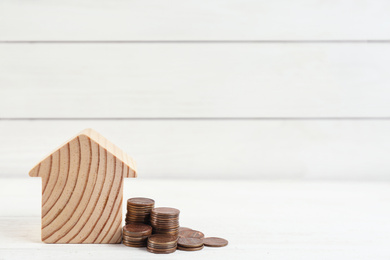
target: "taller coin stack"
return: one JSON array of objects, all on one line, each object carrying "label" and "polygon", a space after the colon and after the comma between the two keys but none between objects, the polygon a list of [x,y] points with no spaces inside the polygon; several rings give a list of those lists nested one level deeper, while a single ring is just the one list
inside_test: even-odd
[{"label": "taller coin stack", "polygon": [[154,207],[155,202],[151,199],[147,198],[137,197],[138,198],[134,198],[128,199],[127,204],[127,212],[125,221],[126,225],[131,224],[150,224],[150,217],[151,211]]},{"label": "taller coin stack", "polygon": [[166,207],[160,207],[152,209],[151,214],[151,224],[153,228],[153,233],[160,234],[168,234],[177,237],[179,232],[179,216],[180,212],[178,209]]}]

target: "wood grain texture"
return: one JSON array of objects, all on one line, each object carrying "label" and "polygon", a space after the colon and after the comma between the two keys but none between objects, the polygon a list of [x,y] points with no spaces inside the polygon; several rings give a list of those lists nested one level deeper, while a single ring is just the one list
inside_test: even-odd
[{"label": "wood grain texture", "polygon": [[27,121],[0,121],[0,175],[7,177],[25,177],[28,167],[39,160],[55,143],[60,143],[78,129],[89,127],[96,129],[137,159],[137,167],[142,173],[142,179],[236,179],[354,180],[380,181],[390,180],[390,163],[387,157],[390,146],[390,120],[218,120],[103,120],[99,121],[67,120],[31,120]]},{"label": "wood grain texture", "polygon": [[91,1],[61,0],[55,2],[44,0],[31,2],[25,1],[2,0],[0,11],[0,40],[112,40],[273,40],[348,40],[389,39],[390,35],[389,29],[390,23],[388,16],[390,9],[390,3],[385,0],[324,1],[320,0],[299,0],[295,1],[283,0],[268,1],[264,0],[189,0],[185,1],[177,0],[166,2],[155,0],[114,1],[100,0]]},{"label": "wood grain texture", "polygon": [[32,177],[42,177],[42,241],[48,243],[117,243],[121,242],[122,202],[123,178],[136,177],[136,172],[133,160],[99,134],[91,129],[86,129],[47,157],[31,170],[29,174]]},{"label": "wood grain texture", "polygon": [[0,117],[21,118],[160,118],[164,118],[266,117],[389,117],[390,113],[388,65],[390,61],[390,45],[384,44],[234,44],[139,44],[119,45],[111,44],[95,45],[91,44],[81,45],[2,45],[0,49]]}]

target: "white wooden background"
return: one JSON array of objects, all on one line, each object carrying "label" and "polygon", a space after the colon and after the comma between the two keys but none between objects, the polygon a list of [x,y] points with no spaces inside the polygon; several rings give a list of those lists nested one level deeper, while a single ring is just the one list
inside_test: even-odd
[{"label": "white wooden background", "polygon": [[[0,259],[129,259],[334,259],[390,259],[389,197],[390,193],[390,1],[386,0],[106,0],[0,0],[0,206]],[[165,256],[148,254],[144,249],[135,250],[121,245],[51,245],[40,242],[40,178],[28,178],[28,171],[43,157],[74,134],[91,126],[134,157],[138,164],[139,178],[125,180],[124,197],[144,196],[154,198],[158,206],[171,206],[181,209],[180,224],[201,230],[208,236],[220,236],[229,239],[229,246],[219,249],[207,248],[195,253],[181,252]]]},{"label": "white wooden background", "polygon": [[279,1],[251,0],[182,1],[108,0],[88,1],[21,1],[1,0],[0,5],[0,175],[4,177],[26,177],[29,169],[54,148],[85,127],[94,128],[135,158],[142,178],[249,178],[356,180],[390,180],[390,65],[390,2],[385,0],[325,1],[319,0]]}]

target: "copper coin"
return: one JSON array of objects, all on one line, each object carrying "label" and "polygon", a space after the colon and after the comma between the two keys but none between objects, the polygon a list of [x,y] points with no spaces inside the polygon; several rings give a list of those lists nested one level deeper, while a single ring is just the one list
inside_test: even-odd
[{"label": "copper coin", "polygon": [[179,233],[177,229],[175,228],[169,229],[165,229],[155,228],[154,227],[153,232],[159,233],[160,232],[168,232]]},{"label": "copper coin", "polygon": [[163,227],[159,226],[153,226],[153,229],[156,230],[167,230],[174,231],[178,231],[179,227],[175,226],[177,227],[173,227],[161,226]]},{"label": "copper coin", "polygon": [[125,223],[126,225],[133,224],[151,224],[149,222],[145,221],[127,221],[126,219]]},{"label": "copper coin", "polygon": [[179,237],[178,242],[178,246],[183,247],[199,247],[203,246],[203,242],[202,239],[197,238],[193,238]]},{"label": "copper coin", "polygon": [[150,214],[150,218],[155,219],[159,219],[167,221],[171,221],[179,219],[179,215],[158,215],[151,213]]},{"label": "copper coin", "polygon": [[167,229],[172,229],[174,228],[178,230],[179,226],[178,222],[177,224],[158,224],[151,222],[152,226],[152,227],[156,228]]},{"label": "copper coin", "polygon": [[173,237],[178,237],[178,233],[166,232],[159,232],[154,234],[170,235],[175,236]]},{"label": "copper coin", "polygon": [[131,236],[141,236],[149,234],[151,234],[152,230],[152,227],[148,225],[144,224],[129,224],[123,227],[123,232]]},{"label": "copper coin", "polygon": [[122,243],[125,245],[129,246],[144,247],[147,245],[146,241],[138,242],[131,242],[123,240]]},{"label": "copper coin", "polygon": [[167,254],[172,253],[176,251],[176,247],[172,249],[162,250],[152,249],[148,247],[147,246],[147,251],[152,252],[150,253],[161,254]]},{"label": "copper coin", "polygon": [[179,227],[179,232],[189,230],[193,230],[187,227]]},{"label": "copper coin", "polygon": [[177,220],[167,221],[159,219],[150,219],[150,221],[156,224],[177,224],[180,222]]},{"label": "copper coin", "polygon": [[167,244],[159,244],[147,243],[148,247],[156,249],[166,249],[175,248],[177,245],[177,243]]},{"label": "copper coin", "polygon": [[149,244],[147,244],[147,247],[151,249],[162,250],[166,250],[173,249],[177,247],[177,245],[169,246],[170,247],[155,246],[154,245],[152,246]]},{"label": "copper coin", "polygon": [[222,247],[228,245],[228,241],[226,239],[215,237],[208,237],[203,239],[204,245],[212,247]]},{"label": "copper coin", "polygon": [[171,233],[177,235],[180,233],[176,230],[164,229],[154,229],[153,232],[157,234],[162,233],[160,234],[167,233]]},{"label": "copper coin", "polygon": [[158,229],[174,229],[178,230],[179,226],[175,224],[176,225],[156,225],[152,223],[152,227]]},{"label": "copper coin", "polygon": [[128,210],[127,213],[127,215],[134,216],[134,215],[138,216],[147,215],[145,214],[149,215],[151,210],[151,209],[148,211],[132,210]]},{"label": "copper coin", "polygon": [[200,239],[204,238],[204,234],[202,232],[195,230],[184,230],[186,231],[179,232],[179,236],[181,237],[190,238],[198,238]]},{"label": "copper coin", "polygon": [[159,207],[157,208],[153,208],[152,210],[152,214],[163,215],[172,215],[174,216],[179,215],[180,211],[178,209],[167,207]]},{"label": "copper coin", "polygon": [[128,242],[146,242],[148,237],[149,236],[139,237],[129,237],[123,236],[122,240]]},{"label": "copper coin", "polygon": [[160,232],[159,233],[155,233],[155,234],[170,235],[175,236],[173,237],[178,237],[178,234],[176,233]]},{"label": "copper coin", "polygon": [[122,240],[122,243],[127,244],[141,245],[145,245],[146,247],[147,242],[146,240],[142,241],[132,241]]},{"label": "copper coin", "polygon": [[127,207],[127,209],[132,210],[146,210],[144,211],[152,209],[154,206],[154,204],[147,205],[135,204],[128,204]]},{"label": "copper coin", "polygon": [[201,250],[205,247],[203,245],[200,247],[193,247],[195,248],[188,247],[184,247],[178,246],[177,249],[185,251],[196,251]]},{"label": "copper coin", "polygon": [[145,208],[129,208],[128,206],[127,210],[128,212],[137,213],[148,213],[148,215],[151,211],[153,207]]},{"label": "copper coin", "polygon": [[177,245],[175,244],[168,246],[164,246],[152,245],[148,243],[147,246],[148,248],[158,250],[166,250],[173,249],[177,247]]},{"label": "copper coin", "polygon": [[148,239],[148,243],[165,244],[169,244],[178,242],[177,241],[177,237],[173,236],[174,235],[162,234],[153,234],[155,235],[151,235]]},{"label": "copper coin", "polygon": [[176,219],[179,217],[179,213],[177,213],[177,214],[172,211],[172,215],[164,215],[164,212],[163,214],[157,213],[154,212],[152,208],[152,210],[150,213],[151,213],[151,217],[163,219],[167,220]]},{"label": "copper coin", "polygon": [[151,216],[150,216],[152,220],[166,222],[171,222],[178,221],[179,219],[178,217],[172,218],[164,218],[160,216],[161,215],[156,216],[152,214]]},{"label": "copper coin", "polygon": [[145,209],[149,208],[154,207],[154,203],[153,200],[145,198],[131,198],[133,199],[129,199],[127,204],[127,208],[141,209]]},{"label": "copper coin", "polygon": [[127,214],[126,219],[131,220],[147,220],[145,219],[149,220],[150,219],[148,215],[128,215]]},{"label": "copper coin", "polygon": [[153,228],[153,229],[158,230],[173,230],[178,231],[178,226],[157,226],[152,224]]},{"label": "copper coin", "polygon": [[144,239],[148,238],[151,234],[148,234],[139,236],[135,236],[129,235],[125,233],[123,233],[122,236],[124,239],[129,239],[127,240],[134,239],[139,239],[144,238]]},{"label": "copper coin", "polygon": [[130,223],[137,224],[148,224],[148,221],[145,219],[127,219],[126,217],[125,221]]},{"label": "copper coin", "polygon": [[127,203],[131,205],[140,205],[145,206],[154,205],[155,201],[152,199],[140,197],[134,197],[136,198],[131,198],[127,200]]},{"label": "copper coin", "polygon": [[140,220],[144,221],[142,220],[148,220],[150,219],[146,216],[138,217],[131,216],[127,216],[126,219],[127,220],[131,220],[129,221],[133,220],[135,221]]},{"label": "copper coin", "polygon": [[130,247],[135,247],[139,248],[142,247],[146,247],[146,244],[129,244],[123,243],[123,245]]},{"label": "copper coin", "polygon": [[178,219],[172,220],[166,220],[151,218],[151,222],[165,224],[174,224],[179,223],[179,220]]},{"label": "copper coin", "polygon": [[174,221],[163,221],[152,219],[150,221],[155,224],[160,224],[164,225],[164,224],[168,225],[172,225],[175,224],[175,225],[179,223],[179,221],[178,220]]}]

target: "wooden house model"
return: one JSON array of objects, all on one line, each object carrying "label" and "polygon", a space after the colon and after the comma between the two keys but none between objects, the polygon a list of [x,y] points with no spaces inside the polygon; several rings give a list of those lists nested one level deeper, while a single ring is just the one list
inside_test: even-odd
[{"label": "wooden house model", "polygon": [[136,167],[134,161],[121,150],[95,131],[91,129],[86,129],[67,142],[35,166],[28,174],[32,177],[42,177],[42,213],[41,217],[42,225],[41,236],[43,242],[50,243],[120,243],[121,239],[123,183],[123,178],[136,177]]}]

